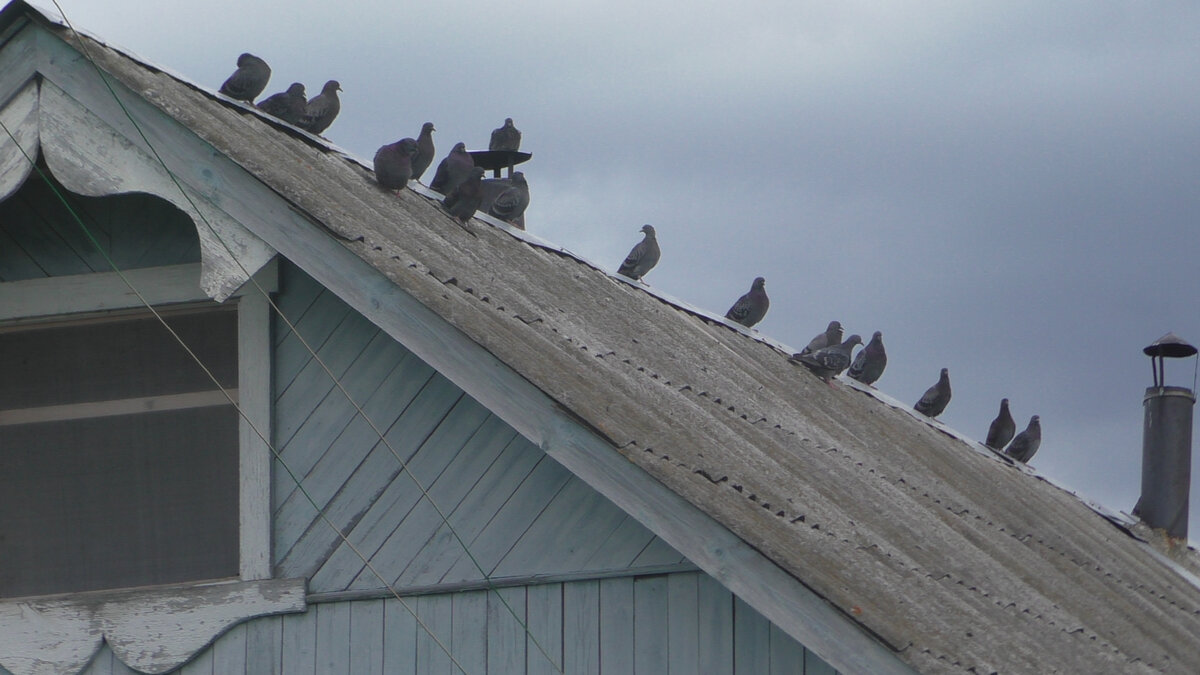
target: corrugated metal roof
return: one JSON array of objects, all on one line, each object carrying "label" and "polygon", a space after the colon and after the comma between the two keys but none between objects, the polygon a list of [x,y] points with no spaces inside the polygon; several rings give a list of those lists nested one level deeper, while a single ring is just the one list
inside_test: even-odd
[{"label": "corrugated metal roof", "polygon": [[889,645],[916,669],[932,672],[1191,672],[1200,659],[1200,591],[1192,575],[1123,529],[1130,521],[1096,507],[876,391],[841,380],[831,387],[786,361],[791,349],[649,289],[614,277],[569,252],[488,218],[470,234],[451,222],[420,187],[395,197],[376,188],[362,162],[319,140],[89,40],[90,52],[104,68],[322,225],[345,246],[611,441],[624,456],[704,511]]}]

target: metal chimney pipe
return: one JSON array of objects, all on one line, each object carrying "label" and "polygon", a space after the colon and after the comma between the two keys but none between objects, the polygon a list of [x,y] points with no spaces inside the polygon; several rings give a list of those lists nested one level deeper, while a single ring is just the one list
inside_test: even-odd
[{"label": "metal chimney pipe", "polygon": [[1164,385],[1163,359],[1196,356],[1197,349],[1173,334],[1169,333],[1142,351],[1152,359],[1154,386],[1147,388],[1143,401],[1144,412],[1141,495],[1132,513],[1152,528],[1165,530],[1169,537],[1182,540],[1187,538],[1191,464],[1191,441],[1195,393],[1188,388]]},{"label": "metal chimney pipe", "polygon": [[1141,495],[1135,512],[1149,527],[1164,529],[1171,538],[1182,539],[1187,538],[1191,464],[1191,436],[1194,405],[1197,399],[1192,391],[1183,387],[1162,386],[1147,388],[1143,402],[1144,414]]}]

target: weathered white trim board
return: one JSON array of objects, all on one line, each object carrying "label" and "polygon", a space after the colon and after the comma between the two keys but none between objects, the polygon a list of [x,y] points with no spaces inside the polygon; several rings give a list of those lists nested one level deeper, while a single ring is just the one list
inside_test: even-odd
[{"label": "weathered white trim board", "polygon": [[0,602],[0,665],[16,675],[54,675],[79,672],[106,640],[119,660],[142,673],[162,673],[179,667],[234,624],[257,616],[304,611],[305,607],[305,579],[227,582],[145,588],[20,599]]}]

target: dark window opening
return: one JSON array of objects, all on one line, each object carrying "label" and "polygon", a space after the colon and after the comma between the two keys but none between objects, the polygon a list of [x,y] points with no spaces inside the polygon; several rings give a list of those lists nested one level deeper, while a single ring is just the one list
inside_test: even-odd
[{"label": "dark window opening", "polygon": [[[91,320],[0,328],[0,598],[236,577],[239,569],[238,496],[238,414],[208,377],[156,319],[144,312]],[[167,321],[237,399],[237,312],[224,307],[169,312]]]}]

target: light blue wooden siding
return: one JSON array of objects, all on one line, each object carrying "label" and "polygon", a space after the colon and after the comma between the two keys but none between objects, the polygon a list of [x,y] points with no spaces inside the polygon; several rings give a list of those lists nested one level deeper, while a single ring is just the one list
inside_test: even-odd
[{"label": "light blue wooden siding", "polygon": [[[35,172],[18,191],[0,204],[0,282],[96,272],[108,272],[112,269],[67,208]],[[190,219],[168,202],[149,195],[135,194],[96,198],[74,195],[55,185],[103,249],[121,270],[199,262],[200,254],[198,235]]]},{"label": "light blue wooden siding", "polygon": [[[277,303],[296,328],[295,333],[277,316],[274,327],[274,442],[282,457],[273,470],[273,548],[278,576],[308,576],[310,593],[422,587],[479,582],[485,578],[520,578],[532,575],[576,575],[689,563],[636,521],[555,462],[459,389],[292,265],[283,264]],[[327,366],[375,425],[363,419],[325,370]],[[306,350],[297,333],[316,351],[325,368]],[[344,533],[351,544],[344,543],[330,523]],[[310,497],[330,521],[319,518]],[[459,537],[468,544],[471,555],[466,555]],[[303,490],[298,489],[292,474],[301,479]]]},{"label": "light blue wooden siding", "polygon": [[[566,673],[570,675],[723,675],[832,675],[836,672],[737,599],[712,578],[698,572],[510,587],[496,591],[471,591],[387,599],[316,603],[303,614],[260,618],[236,626],[176,673],[189,675],[244,675],[336,673],[406,675],[429,673]],[[85,674],[129,673],[106,646]],[[501,595],[517,617],[500,601]]]}]

